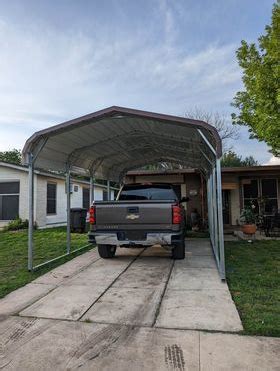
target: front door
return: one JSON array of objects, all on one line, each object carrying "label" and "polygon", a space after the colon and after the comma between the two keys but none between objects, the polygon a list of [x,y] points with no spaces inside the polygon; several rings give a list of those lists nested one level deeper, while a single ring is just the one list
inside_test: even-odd
[{"label": "front door", "polygon": [[224,225],[229,225],[230,223],[230,191],[228,190],[223,190],[222,193],[222,197],[223,215],[223,221]]}]

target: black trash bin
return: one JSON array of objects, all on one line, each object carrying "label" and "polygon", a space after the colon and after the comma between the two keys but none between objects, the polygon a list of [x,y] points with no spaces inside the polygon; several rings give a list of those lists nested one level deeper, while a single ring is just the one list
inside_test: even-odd
[{"label": "black trash bin", "polygon": [[87,209],[83,208],[71,208],[70,211],[70,226],[71,232],[74,232],[85,233],[86,229],[86,223]]}]

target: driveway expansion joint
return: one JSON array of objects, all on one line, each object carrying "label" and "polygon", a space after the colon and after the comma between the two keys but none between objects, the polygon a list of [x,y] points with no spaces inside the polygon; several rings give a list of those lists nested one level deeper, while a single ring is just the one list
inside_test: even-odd
[{"label": "driveway expansion joint", "polygon": [[96,302],[102,298],[102,297],[113,285],[119,278],[122,274],[126,272],[128,269],[133,263],[145,250],[144,248],[140,253],[133,258],[125,268],[110,284],[99,296],[79,317],[77,320],[77,321],[81,321],[81,318],[86,315],[87,312],[93,307]]},{"label": "driveway expansion joint", "polygon": [[172,264],[171,264],[167,279],[165,283],[165,285],[159,300],[156,310],[153,322],[151,327],[155,327],[156,322],[159,314],[160,312],[161,305],[166,291],[170,278],[175,264],[175,260],[172,260]]}]

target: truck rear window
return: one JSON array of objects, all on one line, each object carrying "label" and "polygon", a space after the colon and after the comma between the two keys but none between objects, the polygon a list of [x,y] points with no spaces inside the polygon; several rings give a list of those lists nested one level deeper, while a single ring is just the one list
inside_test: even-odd
[{"label": "truck rear window", "polygon": [[119,197],[119,200],[173,200],[177,201],[177,197],[173,189],[170,185],[125,185],[122,190]]}]

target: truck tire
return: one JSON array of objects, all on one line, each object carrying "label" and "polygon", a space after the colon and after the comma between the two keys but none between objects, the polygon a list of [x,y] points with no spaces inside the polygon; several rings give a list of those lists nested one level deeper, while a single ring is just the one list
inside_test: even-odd
[{"label": "truck tire", "polygon": [[185,257],[185,243],[183,239],[182,241],[174,245],[173,249],[172,250],[172,258],[175,260],[184,259]]},{"label": "truck tire", "polygon": [[100,257],[105,259],[109,258],[113,258],[115,255],[116,250],[116,246],[112,245],[102,244],[104,245],[98,245],[98,252]]}]

